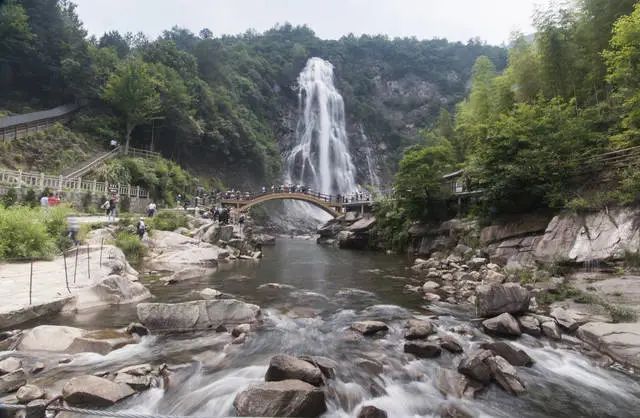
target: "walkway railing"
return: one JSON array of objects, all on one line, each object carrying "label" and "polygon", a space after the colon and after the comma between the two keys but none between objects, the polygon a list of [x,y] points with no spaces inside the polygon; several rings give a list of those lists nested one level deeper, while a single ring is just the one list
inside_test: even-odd
[{"label": "walkway railing", "polygon": [[2,142],[6,142],[32,134],[47,129],[57,122],[66,122],[74,112],[78,110],[80,106],[75,104],[68,104],[47,110],[0,118],[0,138]]},{"label": "walkway railing", "polygon": [[323,202],[338,206],[354,204],[371,204],[374,202],[370,194],[368,198],[358,198],[358,194],[333,195],[325,194],[311,190],[297,190],[285,188],[286,189],[280,190],[252,193],[249,194],[245,193],[236,194],[232,193],[228,195],[223,193],[219,200],[220,200],[224,203],[234,204],[243,203],[249,203],[260,198],[271,195],[286,195],[288,194],[309,196]]},{"label": "walkway railing", "polygon": [[106,194],[114,192],[122,196],[148,198],[148,192],[144,189],[136,186],[117,184],[111,184],[94,180],[84,180],[80,177],[71,178],[62,176],[52,176],[41,173],[33,173],[11,170],[0,170],[0,183],[14,188],[30,188],[41,191],[47,188],[53,191],[80,191],[90,192],[93,194]]},{"label": "walkway railing", "polygon": [[102,155],[90,162],[84,166],[64,176],[67,178],[71,178],[80,177],[86,174],[102,164],[107,160],[108,160],[120,154],[120,145],[112,150]]}]

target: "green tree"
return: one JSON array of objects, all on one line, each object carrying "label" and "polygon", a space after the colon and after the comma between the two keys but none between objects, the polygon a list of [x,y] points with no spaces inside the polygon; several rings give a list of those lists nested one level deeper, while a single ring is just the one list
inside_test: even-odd
[{"label": "green tree", "polygon": [[423,146],[417,145],[408,149],[400,162],[398,171],[395,180],[395,187],[399,203],[410,219],[423,220],[434,213],[436,209],[449,194],[449,190],[442,186],[442,175],[451,170],[454,160],[452,147],[446,140],[437,144]]},{"label": "green tree", "polygon": [[125,126],[125,154],[128,153],[131,137],[131,133],[136,126],[145,122],[159,111],[161,107],[160,96],[157,90],[157,83],[152,77],[152,71],[147,63],[138,59],[133,59],[125,62],[111,75],[103,91],[103,99],[110,104],[123,115]]},{"label": "green tree", "polygon": [[494,84],[496,76],[495,66],[487,56],[480,56],[474,64],[469,97],[457,106],[456,121],[457,147],[462,155],[466,155],[471,147],[479,143],[487,137],[489,124],[496,115],[495,109]]},{"label": "green tree", "polygon": [[485,190],[485,200],[497,212],[521,212],[542,207],[562,207],[566,201],[577,188],[579,180],[576,175],[583,166],[579,159],[602,150],[606,144],[606,140],[594,133],[591,124],[579,113],[575,113],[575,104],[557,98],[550,101],[540,100],[533,104],[519,103],[510,113],[502,115],[491,127],[491,137],[478,148],[472,159],[471,173],[472,177],[480,180],[479,187]]},{"label": "green tree", "polygon": [[640,3],[631,15],[622,17],[616,22],[610,44],[610,48],[603,53],[608,69],[607,79],[614,85],[616,95],[620,100],[625,113],[622,120],[623,134],[616,139],[622,141],[622,145],[626,145],[640,133]]}]

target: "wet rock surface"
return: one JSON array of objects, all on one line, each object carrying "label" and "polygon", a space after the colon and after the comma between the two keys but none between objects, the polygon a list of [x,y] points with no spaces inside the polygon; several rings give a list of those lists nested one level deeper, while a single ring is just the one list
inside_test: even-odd
[{"label": "wet rock surface", "polygon": [[125,384],[115,383],[109,380],[94,376],[81,376],[70,379],[64,386],[62,391],[62,395],[65,401],[70,405],[85,406],[94,406],[103,407],[110,406],[133,395],[135,391]]},{"label": "wet rock surface", "polygon": [[281,354],[271,358],[265,377],[265,381],[300,380],[315,386],[320,386],[323,382],[322,374],[319,368],[304,360],[289,355]]},{"label": "wet rock surface", "polygon": [[237,395],[233,403],[235,409],[238,415],[247,417],[256,416],[291,417],[317,417],[326,411],[325,396],[324,392],[314,386],[299,380],[285,380],[274,382],[268,382],[251,386]]},{"label": "wet rock surface", "polygon": [[147,327],[153,330],[173,330],[214,329],[220,325],[226,324],[249,323],[257,321],[260,315],[260,308],[256,305],[250,304],[234,299],[223,299],[219,300],[205,300],[171,304],[167,303],[142,303],[137,306],[138,320]]},{"label": "wet rock surface", "polygon": [[493,318],[488,319],[482,322],[482,324],[486,331],[493,334],[505,336],[517,336],[521,335],[521,331],[517,321],[513,316],[507,313],[503,313]]},{"label": "wet rock surface", "polygon": [[378,321],[359,321],[351,324],[351,329],[362,334],[362,335],[369,336],[373,335],[379,332],[383,332],[388,330],[388,326],[384,322]]}]

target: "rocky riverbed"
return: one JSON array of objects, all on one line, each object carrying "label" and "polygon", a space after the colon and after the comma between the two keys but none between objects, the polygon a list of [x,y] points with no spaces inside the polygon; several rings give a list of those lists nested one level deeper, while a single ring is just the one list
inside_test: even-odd
[{"label": "rocky riverbed", "polygon": [[255,257],[256,249],[222,239],[220,227],[204,224],[189,230],[151,236],[148,270],[163,274],[142,276],[140,280],[155,297],[150,301],[52,318],[1,335],[0,340],[0,390],[3,402],[24,404],[61,395],[65,404],[155,414],[225,416],[337,416],[341,417],[426,416],[460,417],[475,416],[633,416],[640,401],[640,384],[635,374],[634,324],[607,324],[606,318],[580,312],[571,306],[554,305],[550,308],[537,301],[561,289],[563,284],[542,286],[516,284],[511,273],[464,246],[425,259],[406,260],[384,254],[353,252],[323,247],[309,241],[280,239],[275,247],[264,247],[265,258]]}]

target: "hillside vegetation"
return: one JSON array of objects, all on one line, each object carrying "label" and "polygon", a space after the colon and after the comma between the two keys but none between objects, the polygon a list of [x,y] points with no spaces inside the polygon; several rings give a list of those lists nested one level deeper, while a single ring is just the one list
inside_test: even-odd
[{"label": "hillside vegetation", "polygon": [[489,56],[500,70],[506,63],[506,49],[486,45],[478,41],[454,43],[443,40],[389,39],[382,36],[347,36],[335,41],[320,40],[308,27],[296,27],[286,24],[259,34],[251,31],[235,36],[214,37],[207,28],[196,34],[178,27],[170,28],[154,41],[141,34],[110,32],[98,37],[88,37],[71,2],[59,0],[7,0],[0,8],[0,90],[0,110],[18,112],[44,108],[75,100],[86,104],[80,128],[106,141],[114,137],[137,146],[148,146],[151,141],[151,128],[154,123],[155,147],[166,156],[207,176],[218,176],[233,186],[275,180],[281,173],[281,153],[286,151],[295,127],[297,104],[296,78],[309,57],[319,56],[332,62],[336,68],[337,84],[344,97],[351,131],[365,128],[368,136],[388,150],[382,163],[393,167],[405,146],[415,144],[417,129],[431,126],[443,104],[449,108],[464,97],[473,62],[480,55]]},{"label": "hillside vegetation", "polygon": [[[459,168],[466,168],[466,181],[470,189],[485,191],[473,212],[488,220],[505,215],[541,210],[597,210],[610,205],[635,203],[640,196],[640,181],[637,164],[624,168],[610,168],[604,177],[588,158],[607,151],[639,145],[640,108],[640,5],[635,1],[579,0],[574,8],[542,10],[533,20],[537,29],[533,42],[516,33],[509,51],[507,67],[501,72],[492,57],[482,56],[475,61],[470,92],[456,107],[453,114],[443,109],[434,128],[423,132],[423,143],[405,151],[395,183],[400,198],[399,203],[380,205],[380,220],[401,229],[414,220],[434,220],[451,214],[446,209],[446,201],[450,191],[442,189],[439,180],[443,174]],[[381,232],[390,225],[380,225]]]}]

